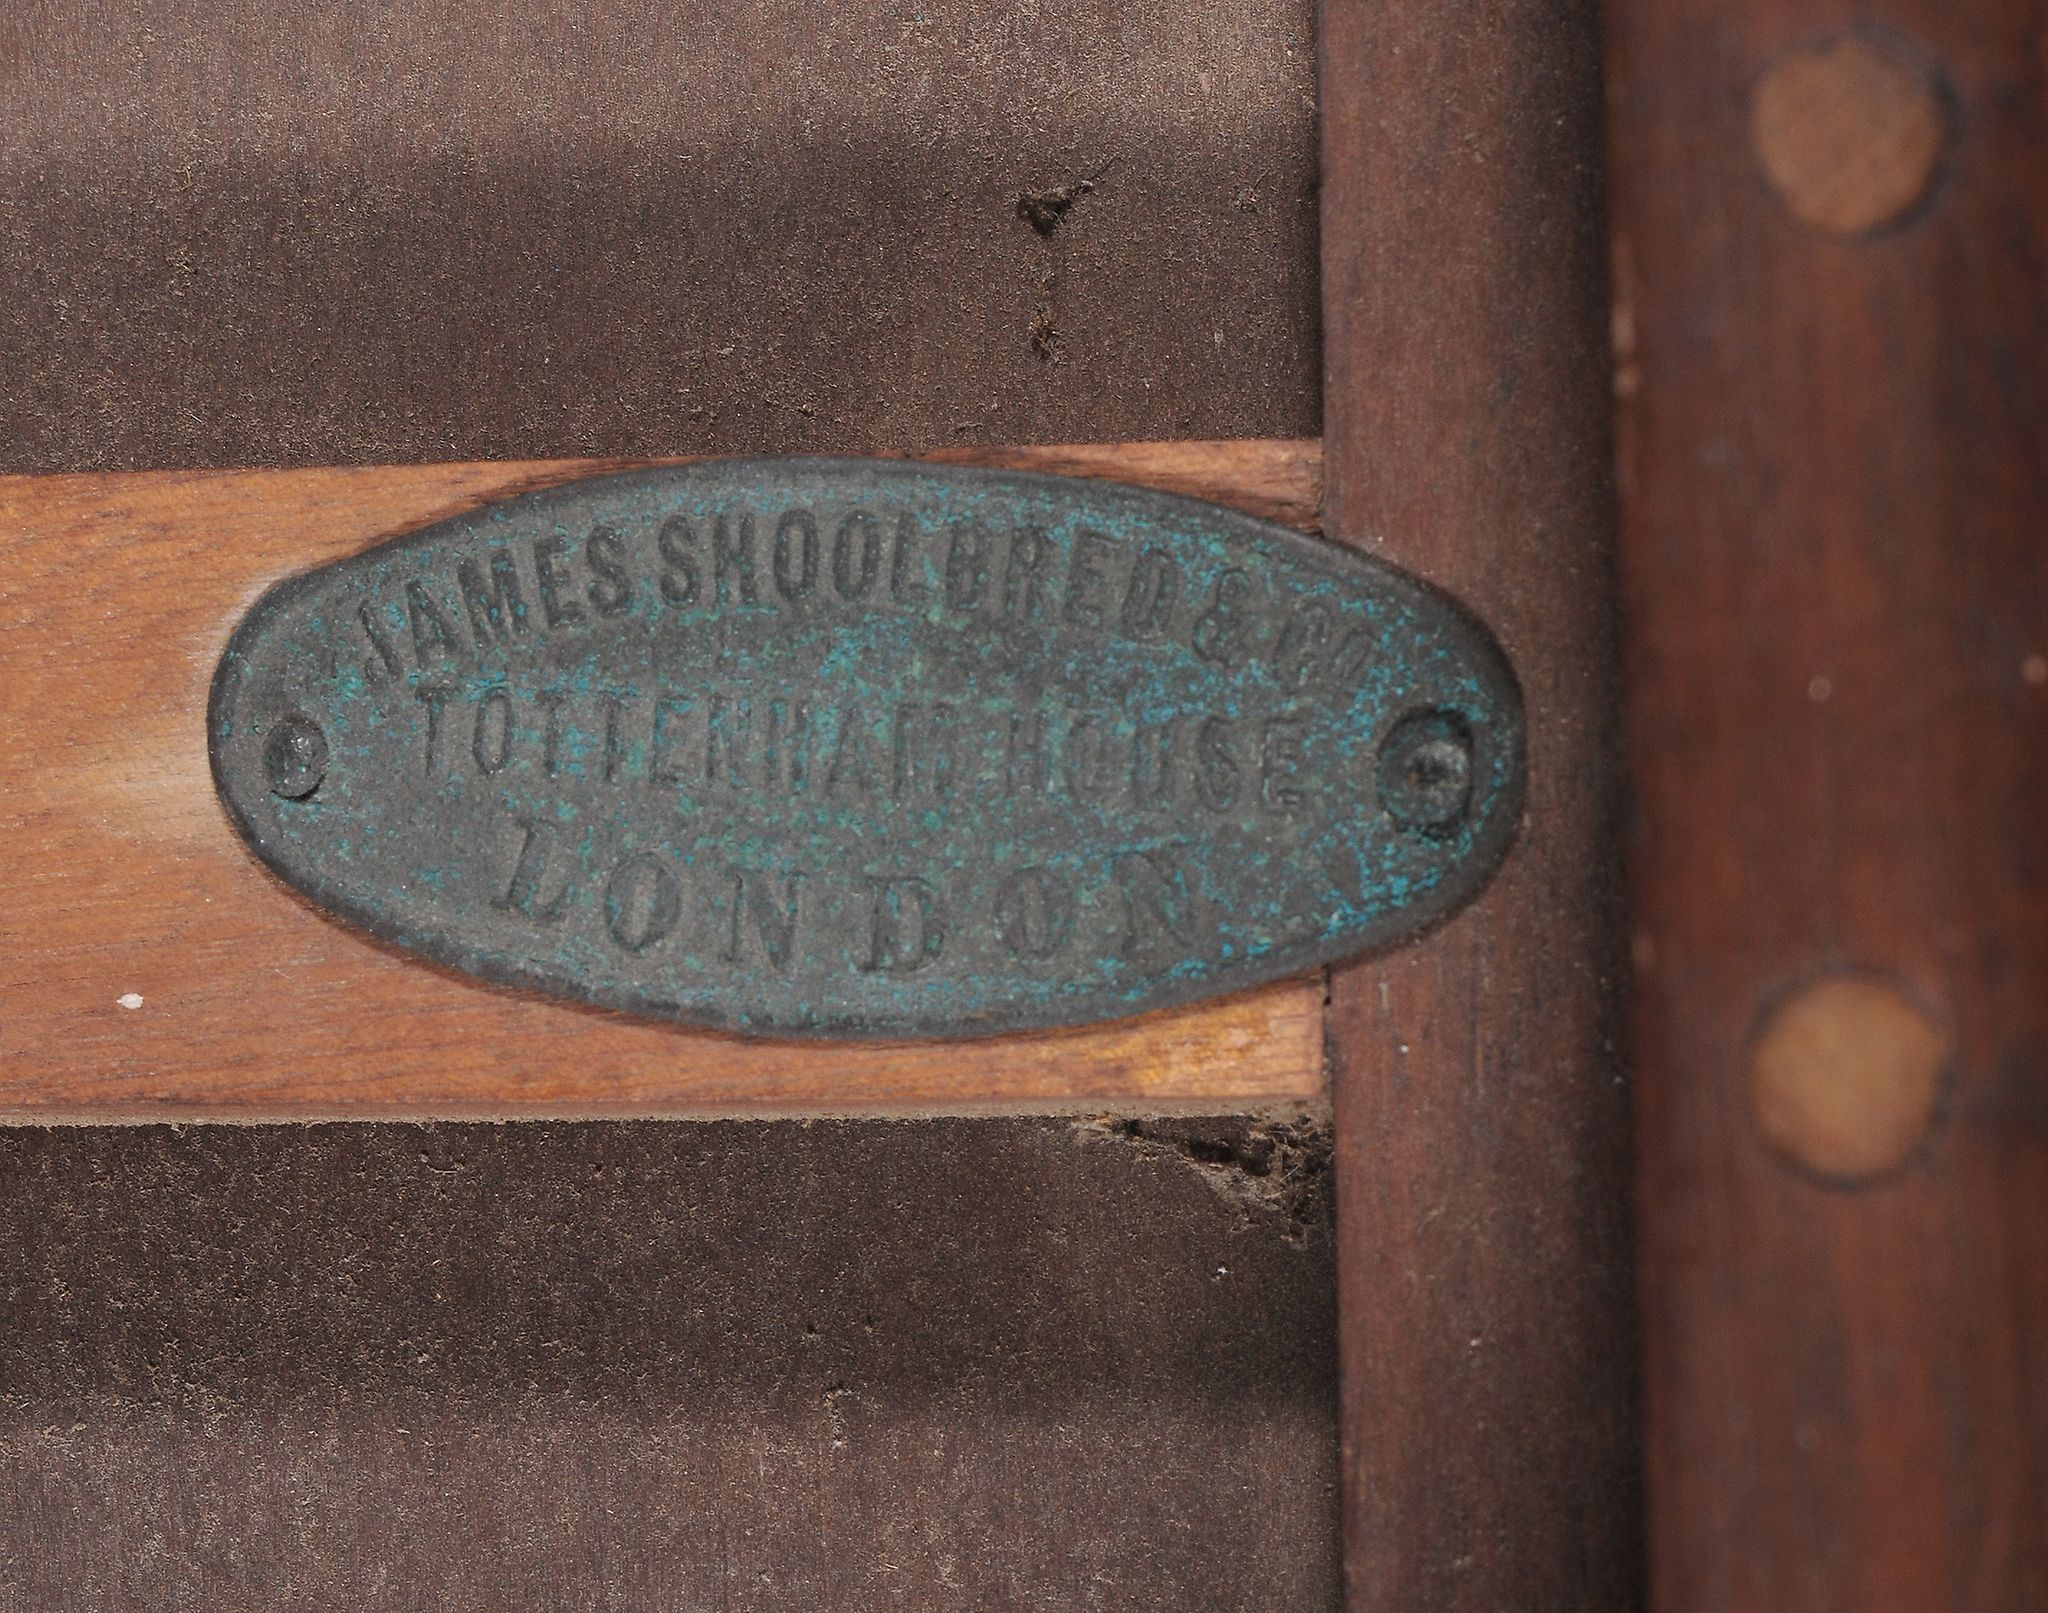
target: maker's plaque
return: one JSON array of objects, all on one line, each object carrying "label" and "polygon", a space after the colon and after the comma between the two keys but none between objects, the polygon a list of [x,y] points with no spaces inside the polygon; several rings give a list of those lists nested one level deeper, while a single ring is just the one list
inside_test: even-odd
[{"label": "maker's plaque", "polygon": [[586,480],[478,509],[275,587],[235,631],[213,684],[208,733],[218,789],[238,829],[268,867],[323,909],[390,943],[486,980],[705,1026],[783,1036],[963,1036],[1095,1020],[1247,987],[1410,938],[1475,892],[1502,857],[1519,817],[1523,761],[1518,690],[1494,641],[1450,600],[1399,572],[1328,542],[1208,504],[1099,482],[888,461],[777,459],[710,462]]}]

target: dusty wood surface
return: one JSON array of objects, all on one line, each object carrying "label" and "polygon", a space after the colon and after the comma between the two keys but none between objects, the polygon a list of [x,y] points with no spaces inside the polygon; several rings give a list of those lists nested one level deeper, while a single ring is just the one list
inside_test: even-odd
[{"label": "dusty wood surface", "polygon": [[1650,0],[1612,10],[1629,748],[1639,820],[1632,842],[1634,1008],[1654,1600],[1662,1613],[2019,1613],[2048,1606],[2048,496],[2048,340],[2040,303],[2048,243],[2048,134],[2038,6],[1910,0],[1880,10],[1891,31],[1828,35],[1840,12],[1814,4]]},{"label": "dusty wood surface", "polygon": [[1336,1605],[1333,1316],[1326,1139],[1238,1122],[1161,1124],[1135,1135],[1074,1120],[876,1121],[0,1129],[0,1607],[11,1613],[303,1613],[713,1610],[956,1613],[1322,1613]]},{"label": "dusty wood surface", "polygon": [[392,3],[11,0],[0,12],[0,471],[439,462],[541,456],[919,448],[956,444],[1316,433],[1315,145],[1312,0],[1073,0],[1021,8],[963,0],[543,1],[512,12],[475,0]]},{"label": "dusty wood surface", "polygon": [[1492,625],[1517,668],[1527,699],[1530,789],[1524,834],[1494,886],[1424,944],[1333,979],[1347,1604],[1356,1611],[1562,1609],[1607,1613],[1634,1605],[1639,1573],[1625,1107],[1613,1022],[1616,930],[1611,522],[1606,471],[1608,395],[1600,182],[1600,59],[1595,7],[1527,0],[1489,7],[1325,0],[1322,51],[1326,522],[1332,536],[1390,553],[1459,594]]},{"label": "dusty wood surface", "polygon": [[[1323,1089],[1322,982],[1300,982],[1102,1028],[963,1044],[817,1048],[693,1033],[483,987],[410,961],[319,915],[264,871],[231,833],[208,776],[202,717],[210,675],[233,623],[270,582],[492,497],[608,467],[581,461],[372,469],[8,479],[0,482],[0,712],[10,743],[0,767],[0,834],[14,850],[0,872],[0,1114],[25,1118],[583,1115],[1075,1108],[1098,1105],[1224,1109],[1319,1097]],[[1319,454],[1313,442],[1246,442],[957,452],[949,457],[1124,478],[1225,501],[1311,527],[1317,520]]]}]

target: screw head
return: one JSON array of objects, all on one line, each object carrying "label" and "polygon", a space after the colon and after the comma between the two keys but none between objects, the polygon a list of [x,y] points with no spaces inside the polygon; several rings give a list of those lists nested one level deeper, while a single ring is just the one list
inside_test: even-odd
[{"label": "screw head", "polygon": [[1469,813],[1473,784],[1473,744],[1470,726],[1460,714],[1443,709],[1412,712],[1397,724],[1380,747],[1379,788],[1382,806],[1400,825],[1426,835],[1438,836],[1453,833]]},{"label": "screw head", "polygon": [[304,714],[293,712],[273,726],[265,742],[263,757],[267,777],[273,793],[286,800],[303,800],[315,792],[323,780],[329,760],[329,746],[320,727]]}]

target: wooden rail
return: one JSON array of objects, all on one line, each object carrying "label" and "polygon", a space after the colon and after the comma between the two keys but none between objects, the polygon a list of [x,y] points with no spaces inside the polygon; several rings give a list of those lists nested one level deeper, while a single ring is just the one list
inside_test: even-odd
[{"label": "wooden rail", "polygon": [[2048,211],[2038,6],[1905,0],[1865,13],[1785,0],[1647,0],[1610,10],[1627,665],[1634,1033],[1653,1605],[1660,1613],[2015,1613],[2048,1607],[2048,539],[2048,343],[2041,314]]},{"label": "wooden rail", "polygon": [[[489,499],[623,465],[554,461],[391,468],[0,479],[0,984],[0,1117],[51,1120],[975,1111],[1120,1107],[1224,1110],[1320,1098],[1324,1088],[1320,978],[1103,1027],[960,1044],[821,1046],[744,1040],[648,1024],[478,985],[400,956],[313,911],[256,863],[224,820],[209,775],[202,719],[211,672],[233,623],[271,582]],[[1114,478],[1201,496],[1311,529],[1319,522],[1319,445],[1308,442],[1233,442],[958,451],[934,457]]]},{"label": "wooden rail", "polygon": [[1478,9],[1449,0],[1324,0],[1321,42],[1326,525],[1333,538],[1387,551],[1466,601],[1497,632],[1523,683],[1530,785],[1523,836],[1492,886],[1436,934],[1372,967],[1335,970],[1331,998],[1347,1606],[1356,1613],[1622,1609],[1634,1605],[1638,1566],[1626,1108],[1615,1022],[1618,926],[1612,520],[1606,471],[1609,393],[1598,152],[1601,116],[1598,9],[1586,0],[1504,0]]}]

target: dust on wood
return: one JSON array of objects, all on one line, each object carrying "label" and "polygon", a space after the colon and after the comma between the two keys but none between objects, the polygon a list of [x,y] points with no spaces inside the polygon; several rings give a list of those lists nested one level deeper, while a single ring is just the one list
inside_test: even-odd
[{"label": "dust on wood", "polygon": [[1039,297],[1028,332],[1031,352],[1043,362],[1053,361],[1065,339],[1056,321],[1063,258],[1058,237],[1070,211],[1084,197],[1094,193],[1100,181],[1120,160],[1113,156],[1088,176],[1050,189],[1020,191],[1015,200],[1013,212],[1041,238],[1053,243],[1053,258],[1041,282]]},{"label": "dust on wood", "polygon": [[1255,1119],[1238,1117],[1147,1118],[1100,1116],[1076,1123],[1077,1131],[1091,1139],[1124,1145],[1147,1157],[1177,1162],[1198,1174],[1218,1195],[1244,1212],[1245,1219],[1278,1217],[1285,1240],[1299,1244],[1327,1234],[1331,1225],[1333,1132],[1328,1110],[1320,1108]]},{"label": "dust on wood", "polygon": [[1093,194],[1100,180],[1115,167],[1118,159],[1112,157],[1088,176],[1058,187],[1020,192],[1015,201],[1015,214],[1043,238],[1050,239],[1059,231],[1068,214],[1082,197]]}]

